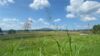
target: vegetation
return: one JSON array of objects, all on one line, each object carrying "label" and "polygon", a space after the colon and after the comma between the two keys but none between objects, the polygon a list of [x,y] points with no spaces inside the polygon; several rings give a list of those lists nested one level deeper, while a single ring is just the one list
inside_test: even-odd
[{"label": "vegetation", "polygon": [[1,28],[0,29],[0,35],[3,35],[3,32]]},{"label": "vegetation", "polygon": [[99,33],[100,35],[100,25],[94,25],[93,29],[93,33]]},{"label": "vegetation", "polygon": [[[18,32],[20,33],[6,35],[0,36],[0,56],[70,56],[70,49],[69,42],[68,38],[69,39],[67,34],[66,32],[62,31],[55,31],[57,32],[53,31],[47,32],[39,31],[41,32],[27,32],[29,33],[23,32]],[[71,44],[72,52],[72,56],[100,56],[100,37],[99,37],[100,35],[98,34],[82,35],[81,36],[79,32],[70,32],[72,33],[67,33],[69,34],[70,34],[71,38]]]},{"label": "vegetation", "polygon": [[16,32],[16,30],[10,29],[8,32],[8,34],[15,34]]},{"label": "vegetation", "polygon": [[0,33],[2,33],[3,32],[1,28],[0,29]]}]

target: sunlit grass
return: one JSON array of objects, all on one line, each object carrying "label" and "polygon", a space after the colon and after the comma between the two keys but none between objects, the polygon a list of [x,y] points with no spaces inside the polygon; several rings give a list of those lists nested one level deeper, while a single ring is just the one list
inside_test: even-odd
[{"label": "sunlit grass", "polygon": [[[9,35],[9,37],[7,36],[0,36],[0,56],[70,56],[70,49],[68,37],[66,33],[67,32],[34,32],[36,33],[21,34]],[[77,34],[70,34],[72,39],[71,42],[71,47],[73,51],[72,54],[73,52],[73,56],[100,56],[100,37],[99,37],[100,35],[92,34],[88,35],[88,37],[84,35],[83,36],[79,35],[79,33]]]}]

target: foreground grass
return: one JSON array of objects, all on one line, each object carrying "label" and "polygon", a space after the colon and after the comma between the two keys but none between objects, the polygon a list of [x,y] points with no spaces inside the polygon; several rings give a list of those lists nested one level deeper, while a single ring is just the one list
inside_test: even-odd
[{"label": "foreground grass", "polygon": [[[34,33],[20,33],[12,35],[10,35],[0,36],[0,56],[70,56],[70,48],[69,50],[70,46],[69,48],[68,38],[66,32],[34,32],[36,33],[32,32]],[[100,37],[99,37],[100,35],[92,35],[94,34],[86,35],[79,35],[79,33],[75,34],[77,33],[73,33],[71,34],[72,40],[72,52],[73,56],[100,56]]]}]

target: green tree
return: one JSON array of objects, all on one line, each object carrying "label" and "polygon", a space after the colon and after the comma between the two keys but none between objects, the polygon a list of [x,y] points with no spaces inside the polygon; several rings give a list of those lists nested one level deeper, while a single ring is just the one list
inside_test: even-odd
[{"label": "green tree", "polygon": [[100,24],[98,25],[94,25],[93,28],[93,33],[100,33]]},{"label": "green tree", "polygon": [[0,35],[3,35],[3,32],[1,28],[0,29]]}]

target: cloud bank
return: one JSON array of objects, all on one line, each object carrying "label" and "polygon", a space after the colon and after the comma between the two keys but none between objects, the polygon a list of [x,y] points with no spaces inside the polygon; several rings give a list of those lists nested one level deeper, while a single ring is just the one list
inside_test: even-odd
[{"label": "cloud bank", "polygon": [[0,6],[4,6],[7,5],[15,3],[14,2],[14,0],[0,0]]},{"label": "cloud bank", "polygon": [[[34,19],[30,17],[28,19],[24,20],[19,19],[15,18],[0,18],[0,27],[4,30],[14,29],[17,30],[23,30],[24,29],[24,25],[28,20],[33,22],[31,24],[31,29],[35,29],[46,28],[54,28],[55,26],[51,24],[49,24],[51,23],[47,21],[43,18]],[[61,19],[59,17],[58,19],[54,19],[52,23],[55,22],[53,23],[57,23],[61,21]],[[60,29],[60,24],[59,27]],[[30,23],[29,21],[28,23]],[[63,27],[62,26],[62,28],[63,28]]]},{"label": "cloud bank", "polygon": [[14,29],[17,30],[22,28],[23,27],[19,27],[23,25],[23,22],[18,19],[14,18],[0,18],[1,19],[0,22],[0,27],[4,30]]},{"label": "cloud bank", "polygon": [[97,15],[100,15],[100,2],[91,0],[70,0],[70,5],[67,6],[66,10],[68,14],[65,16],[68,18],[79,18],[84,21],[93,21],[97,19]]},{"label": "cloud bank", "polygon": [[54,22],[60,22],[62,20],[59,18],[57,19],[55,19]]}]

